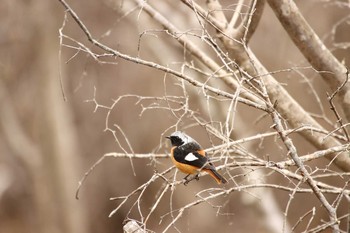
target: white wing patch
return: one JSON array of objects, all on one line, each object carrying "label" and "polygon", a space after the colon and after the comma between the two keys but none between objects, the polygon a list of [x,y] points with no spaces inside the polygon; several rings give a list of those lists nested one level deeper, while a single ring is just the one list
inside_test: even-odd
[{"label": "white wing patch", "polygon": [[191,161],[198,160],[198,158],[192,153],[190,153],[186,155],[184,159],[187,161]]}]

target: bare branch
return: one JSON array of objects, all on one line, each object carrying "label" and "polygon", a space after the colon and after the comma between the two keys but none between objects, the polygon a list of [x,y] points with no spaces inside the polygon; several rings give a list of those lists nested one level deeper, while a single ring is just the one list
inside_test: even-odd
[{"label": "bare branch", "polygon": [[129,221],[125,224],[123,228],[124,232],[125,233],[145,233],[148,231],[143,230],[137,223],[135,220],[131,220]]},{"label": "bare branch", "polygon": [[[312,28],[303,17],[293,0],[268,0],[269,4],[294,43],[304,55],[304,56],[315,69],[321,71],[328,71],[320,73],[320,74],[331,88],[335,91],[344,81],[345,67],[340,63],[326,47]],[[350,103],[349,98],[350,86],[348,85],[342,88],[339,93],[340,102],[345,113],[347,121],[350,121]]]},{"label": "bare branch", "polygon": [[[63,0],[58,0],[66,9],[65,19],[60,30],[60,60],[62,47],[74,51],[66,63],[79,59],[80,54],[87,55],[94,63],[118,65],[114,60],[119,57],[135,66],[146,66],[163,73],[163,96],[145,96],[128,94],[111,98],[112,104],[100,103],[96,96],[96,87],[92,99],[85,101],[93,104],[94,111],[104,115],[104,131],[110,134],[116,152],[104,153],[83,176],[78,185],[76,199],[87,178],[105,158],[128,159],[135,176],[134,165],[141,160],[150,161],[153,166],[162,167],[159,173],[155,168],[146,165],[144,169],[153,169],[155,173],[140,184],[132,183],[135,187],[125,194],[120,192],[112,200],[117,203],[109,216],[121,213],[126,221],[133,220],[143,233],[158,220],[162,222],[156,230],[164,232],[174,230],[181,232],[185,213],[196,206],[213,208],[218,216],[234,214],[229,210],[229,198],[234,191],[236,195],[249,196],[259,213],[265,215],[265,220],[278,219],[278,223],[268,227],[274,232],[295,230],[314,231],[331,227],[335,233],[339,231],[340,223],[337,210],[342,208],[340,203],[350,194],[347,181],[350,176],[349,137],[345,129],[349,124],[343,121],[333,102],[336,96],[342,98],[348,80],[340,82],[333,94],[329,96],[329,102],[337,118],[339,127],[327,115],[324,105],[325,98],[317,93],[316,83],[305,74],[310,71],[328,78],[335,74],[333,70],[321,70],[316,67],[295,67],[269,72],[262,64],[247,44],[258,25],[266,1],[238,0],[236,5],[225,6],[218,0],[207,0],[208,10],[204,9],[206,3],[189,0],[180,1],[190,9],[173,9],[192,19],[190,27],[183,29],[183,25],[167,16],[171,3],[162,3],[158,5],[140,0],[129,0],[117,11],[122,15],[119,19],[128,20],[135,13],[142,31],[136,33],[137,55],[132,57],[131,52],[109,46],[93,35],[72,8]],[[207,137],[210,146],[205,148],[208,158],[229,182],[225,185],[217,186],[204,182],[208,173],[200,173],[198,182],[191,182],[189,187],[183,187],[184,181],[179,178],[177,170],[172,166],[163,169],[165,159],[169,158],[169,147],[162,137],[173,130],[193,130],[200,129],[202,137]],[[149,113],[158,110],[166,113],[171,123],[164,126],[151,151],[141,151],[132,144],[124,125],[116,120],[114,113],[124,108],[124,100],[131,100],[137,105],[136,116],[143,118]],[[297,82],[305,82],[312,98],[318,109],[306,111],[274,77],[285,73],[303,77]],[[143,59],[141,51],[150,49],[160,58],[158,46],[145,47],[151,44],[144,35],[151,35],[153,40],[161,41],[163,47],[174,40],[183,51],[183,57],[173,63],[163,64]],[[297,221],[290,224],[289,216],[294,210],[295,197],[300,193],[313,194],[322,205],[305,208]],[[73,23],[78,25],[88,42],[65,35],[67,15],[73,18]],[[297,133],[315,146],[317,150],[299,150]],[[325,222],[312,229],[319,214],[319,206],[325,209],[329,217]],[[283,204],[284,212],[280,210],[272,191],[290,196]],[[245,112],[246,104],[255,116],[251,122],[246,121],[240,114]],[[145,17],[155,23],[156,28],[150,28],[139,19]],[[331,161],[327,164],[313,165],[325,157]],[[268,213],[268,203],[276,206],[274,213]],[[100,38],[108,39],[112,29],[108,29]],[[333,170],[333,163],[345,172]],[[172,81],[170,85],[168,76],[174,76]],[[328,195],[336,199],[331,203]],[[267,146],[275,149],[265,150]],[[266,199],[268,191],[270,200]],[[325,129],[320,123],[325,123]],[[189,215],[188,221],[193,221]]]},{"label": "bare branch", "polygon": [[344,82],[340,85],[332,95],[328,96],[329,102],[331,106],[331,109],[334,113],[337,119],[337,121],[340,127],[343,131],[345,136],[346,136],[348,142],[350,142],[350,139],[347,131],[343,124],[343,122],[333,102],[334,97],[337,95],[346,84],[348,82],[349,76],[349,71],[347,68],[346,74],[346,78]]},{"label": "bare branch", "polygon": [[[135,63],[151,67],[176,76],[185,80],[196,87],[200,87],[204,89],[212,92],[218,95],[233,99],[234,95],[218,89],[207,85],[195,80],[188,76],[164,66],[160,65],[156,63],[144,60],[137,57],[133,57],[122,53],[107,46],[94,39],[89,31],[77,15],[64,0],[59,0],[78,24],[81,28],[87,37],[87,38],[92,44],[113,55]],[[252,95],[247,92],[242,91],[242,95],[250,99],[239,97],[238,101],[249,105],[259,109],[265,109],[261,102],[256,97]],[[148,4],[143,2],[138,3],[144,5],[142,7],[154,17],[160,17]],[[199,55],[206,57],[201,60],[212,60],[202,53]],[[221,69],[217,67],[219,74]],[[214,66],[214,62],[210,61]],[[233,85],[237,85],[232,82],[231,83]],[[167,26],[171,27],[170,25]],[[190,45],[186,44],[188,46]]]},{"label": "bare branch", "polygon": [[[291,96],[272,75],[264,75],[269,73],[266,69],[256,57],[254,53],[245,45],[241,43],[237,43],[235,40],[231,39],[233,36],[231,31],[224,28],[220,28],[224,36],[220,37],[229,53],[231,58],[234,58],[238,64],[241,72],[251,78],[264,74],[261,78],[266,86],[267,91],[272,103],[279,103],[276,105],[276,109],[283,118],[288,120],[288,122],[292,127],[297,128],[304,125],[310,125],[320,129],[324,130],[319,123],[314,120]],[[333,139],[328,139],[324,141],[318,133],[312,134],[304,130],[301,135],[316,147],[320,149],[324,149],[339,145],[339,142]],[[347,154],[342,154],[336,155],[332,154],[327,156],[328,159],[332,161],[340,168],[345,171],[350,171],[350,160]],[[195,5],[189,5],[192,7],[196,7],[196,11],[200,11],[200,8]],[[290,9],[287,5],[285,9]],[[220,25],[215,25],[216,27],[220,27]],[[321,71],[325,69],[317,69]],[[343,71],[342,77],[343,79],[344,72]]]}]

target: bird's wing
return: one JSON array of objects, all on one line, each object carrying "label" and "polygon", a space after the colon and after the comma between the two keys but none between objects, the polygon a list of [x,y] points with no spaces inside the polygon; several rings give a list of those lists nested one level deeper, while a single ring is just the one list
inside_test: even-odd
[{"label": "bird's wing", "polygon": [[200,169],[211,169],[211,165],[210,165],[207,157],[197,152],[189,152],[183,156],[181,161],[178,161],[189,165],[190,165],[194,166]]}]

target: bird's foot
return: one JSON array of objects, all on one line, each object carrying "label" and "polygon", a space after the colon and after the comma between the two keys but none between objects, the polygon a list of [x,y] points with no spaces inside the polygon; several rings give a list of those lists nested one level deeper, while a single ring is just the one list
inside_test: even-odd
[{"label": "bird's foot", "polygon": [[198,181],[199,179],[199,174],[196,174],[196,175],[189,178],[187,178],[191,175],[190,174],[184,177],[185,182],[184,180],[184,183],[185,186],[191,181],[195,179],[196,180]]},{"label": "bird's foot", "polygon": [[199,181],[199,173],[197,173],[194,178],[198,181]]}]

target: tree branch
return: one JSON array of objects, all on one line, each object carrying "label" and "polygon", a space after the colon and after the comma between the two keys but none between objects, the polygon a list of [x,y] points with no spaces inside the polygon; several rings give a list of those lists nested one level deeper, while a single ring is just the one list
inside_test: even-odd
[{"label": "tree branch", "polygon": [[[293,0],[267,0],[270,6],[296,46],[298,47],[300,51],[309,62],[316,70],[320,71],[320,75],[331,88],[334,92],[344,81],[344,74],[346,73],[346,69],[326,47],[312,28],[303,17]],[[350,85],[345,85],[339,93],[340,97],[340,102],[348,123],[350,120]]]},{"label": "tree branch", "polygon": [[[259,76],[262,74],[270,74],[263,65],[256,57],[254,53],[244,44],[236,42],[238,38],[232,39],[234,35],[232,31],[225,28],[220,28],[220,24],[211,23],[225,35],[220,38],[228,51],[230,57],[236,61],[243,73],[252,79],[256,77],[261,77],[266,87],[268,95],[270,96],[271,102],[278,103],[275,108],[283,118],[287,120],[290,125],[294,128],[296,128],[307,125],[315,127],[324,130],[324,128],[304,110],[300,104],[296,102],[294,98],[288,93],[272,75],[267,75]],[[322,135],[316,133],[312,133],[302,130],[301,135],[318,149],[325,149],[341,145],[338,141],[332,138],[323,139]],[[335,165],[344,171],[350,171],[350,159],[347,153],[343,153],[339,154],[331,154],[326,157],[330,160],[333,161]],[[194,10],[195,5],[188,5]],[[342,74],[342,78],[344,78],[344,71]],[[290,2],[285,0],[282,2]],[[198,11],[197,7],[195,10]]]}]

